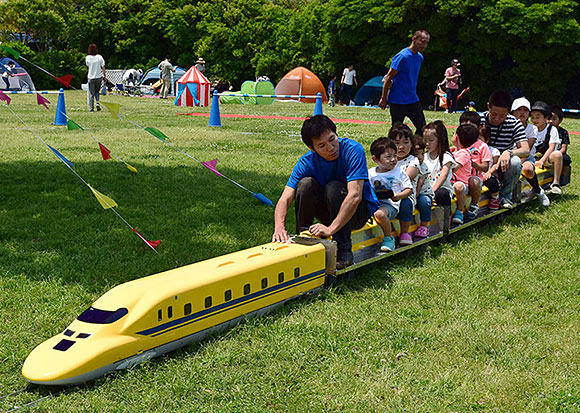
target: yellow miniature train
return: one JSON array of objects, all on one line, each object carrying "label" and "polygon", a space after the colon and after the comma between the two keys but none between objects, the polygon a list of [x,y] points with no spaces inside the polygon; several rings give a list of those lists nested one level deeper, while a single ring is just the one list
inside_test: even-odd
[{"label": "yellow miniature train", "polygon": [[[491,212],[486,210],[488,200],[485,191],[480,202],[481,214],[475,221],[454,228],[449,226],[450,209],[434,208],[429,238],[389,253],[378,252],[383,233],[373,220],[352,235],[355,265],[336,272],[336,244],[332,241],[303,236],[295,238],[295,242],[286,244],[270,243],[124,283],[107,292],[59,334],[42,343],[33,350],[23,365],[22,374],[30,382],[43,385],[76,385],[95,379],[113,371],[128,368],[193,342],[201,340],[210,333],[228,328],[247,316],[263,314],[297,296],[318,291],[327,283],[333,282],[338,275],[435,240],[506,211]],[[529,200],[527,188],[520,183],[516,191],[521,205]],[[548,183],[552,175],[550,170],[537,171],[540,183]],[[393,227],[398,228],[396,220]]]}]

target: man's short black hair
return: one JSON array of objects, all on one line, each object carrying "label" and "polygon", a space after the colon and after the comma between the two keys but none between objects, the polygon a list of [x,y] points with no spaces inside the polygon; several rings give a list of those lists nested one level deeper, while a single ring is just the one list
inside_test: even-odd
[{"label": "man's short black hair", "polygon": [[464,111],[460,116],[459,120],[460,124],[469,123],[473,124],[474,126],[478,126],[481,124],[481,120],[480,116],[477,112],[469,111]]},{"label": "man's short black hair", "polygon": [[561,107],[557,105],[551,105],[551,112],[558,117],[561,122],[564,118],[564,113]]},{"label": "man's short black hair", "polygon": [[380,137],[374,141],[371,145],[370,150],[371,154],[378,159],[382,154],[386,152],[387,149],[391,149],[396,152],[397,151],[397,147],[394,141],[385,137]]},{"label": "man's short black hair", "polygon": [[492,106],[504,108],[511,109],[512,102],[512,98],[509,93],[504,90],[495,90],[491,95],[488,101],[490,109]]},{"label": "man's short black hair", "polygon": [[430,37],[430,33],[427,30],[423,29],[419,29],[414,32],[413,37],[415,37],[419,35],[420,34],[424,34]]},{"label": "man's short black hair", "polygon": [[324,115],[317,115],[306,119],[302,126],[301,133],[302,141],[310,148],[314,147],[313,146],[312,140],[321,136],[324,132],[329,130],[336,134],[336,126],[331,119]]},{"label": "man's short black hair", "polygon": [[464,148],[468,148],[474,144],[477,140],[479,135],[478,128],[471,124],[463,124],[458,127],[456,132],[458,136],[459,141]]}]

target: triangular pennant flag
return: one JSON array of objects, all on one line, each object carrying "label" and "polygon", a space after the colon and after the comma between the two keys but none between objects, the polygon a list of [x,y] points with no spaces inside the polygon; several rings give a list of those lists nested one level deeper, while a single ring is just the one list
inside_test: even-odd
[{"label": "triangular pennant flag", "polygon": [[152,127],[146,127],[145,130],[155,137],[163,141],[169,139],[164,133],[157,129]]},{"label": "triangular pennant flag", "polygon": [[67,122],[67,129],[70,130],[84,130],[84,128],[82,127],[74,121],[70,119],[68,119]]},{"label": "triangular pennant flag", "polygon": [[2,44],[0,44],[0,47],[4,49],[7,53],[11,54],[14,58],[14,59],[18,59],[20,57],[20,53],[17,51],[9,47]]},{"label": "triangular pennant flag", "polygon": [[114,118],[116,118],[120,119],[119,113],[120,109],[120,104],[105,102],[101,102],[103,101],[99,102],[106,107]]},{"label": "triangular pennant flag", "polygon": [[216,159],[209,161],[205,162],[201,162],[201,164],[211,171],[215,173],[217,175],[221,177],[223,177],[223,175],[216,169],[216,165],[218,161],[217,157]]},{"label": "triangular pennant flag", "polygon": [[104,209],[109,209],[115,207],[119,206],[118,205],[113,199],[103,194],[96,190],[97,189],[92,188],[90,184],[87,184],[87,185],[93,193],[101,205]]},{"label": "triangular pennant flag", "polygon": [[0,101],[4,101],[9,105],[11,101],[10,97],[9,97],[4,93],[0,90]]},{"label": "triangular pennant flag", "polygon": [[111,159],[110,152],[110,150],[104,146],[104,145],[99,142],[99,146],[103,159],[104,160]]},{"label": "triangular pennant flag", "polygon": [[139,237],[139,238],[153,249],[157,248],[161,241],[160,240],[152,241],[146,240],[136,229],[132,228],[132,231],[136,233]]},{"label": "triangular pennant flag", "polygon": [[37,93],[37,103],[38,105],[42,105],[47,109],[49,109],[47,104],[51,104],[51,102],[49,101],[41,95],[42,94]]},{"label": "triangular pennant flag", "polygon": [[69,87],[73,77],[72,75],[63,75],[65,76],[57,77],[52,76],[67,88]]},{"label": "triangular pennant flag", "polygon": [[67,164],[68,164],[72,167],[74,167],[74,164],[61,154],[58,150],[47,144],[47,145],[58,158]]},{"label": "triangular pennant flag", "polygon": [[132,172],[134,173],[138,173],[138,170],[129,164],[127,163],[125,163],[126,167]]}]

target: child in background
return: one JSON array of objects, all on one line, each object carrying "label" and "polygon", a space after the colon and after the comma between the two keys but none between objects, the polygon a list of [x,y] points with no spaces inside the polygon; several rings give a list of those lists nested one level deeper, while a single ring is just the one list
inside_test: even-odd
[{"label": "child in background", "polygon": [[553,182],[550,187],[551,194],[561,194],[560,183],[560,179],[562,168],[562,153],[555,149],[561,144],[557,128],[548,123],[551,116],[551,109],[545,102],[536,101],[531,109],[531,116],[532,122],[538,129],[536,143],[534,147],[530,151],[530,155],[542,154],[540,158],[535,162],[535,166],[540,169],[544,167],[547,162],[551,163],[554,168]]},{"label": "child in background", "polygon": [[381,204],[381,208],[375,212],[374,216],[384,232],[384,238],[380,250],[386,252],[395,250],[395,241],[392,235],[392,229],[390,221],[396,217],[399,212],[400,200],[407,197],[412,193],[413,187],[411,182],[407,175],[396,166],[397,162],[397,148],[394,142],[382,136],[373,142],[370,149],[373,161],[378,165],[369,169],[369,180]]},{"label": "child in background", "polygon": [[336,75],[332,75],[331,79],[329,83],[327,92],[328,96],[328,105],[329,107],[333,107],[335,106],[336,86],[335,79],[336,81]]},{"label": "child in background", "polygon": [[456,164],[449,150],[448,134],[443,122],[438,120],[426,125],[423,129],[423,136],[425,140],[427,152],[424,157],[424,163],[429,171],[428,180],[435,195],[435,202],[440,206],[450,206],[453,192],[453,188],[451,181],[452,170]]},{"label": "child in background", "polygon": [[412,131],[408,126],[401,123],[397,123],[391,129],[389,133],[388,138],[396,144],[397,152],[397,167],[407,174],[413,186],[413,192],[407,197],[401,199],[398,217],[400,226],[399,245],[409,245],[413,243],[412,237],[409,232],[409,228],[412,221],[416,202],[415,194],[420,165],[418,160],[414,155],[414,143]]},{"label": "child in background", "polygon": [[513,115],[521,121],[525,129],[525,133],[528,140],[528,144],[530,149],[530,153],[526,159],[522,161],[522,175],[527,179],[531,186],[534,193],[538,198],[542,205],[546,207],[550,205],[550,201],[544,191],[540,186],[535,171],[535,160],[534,153],[531,149],[535,146],[538,131],[537,127],[529,123],[528,122],[531,107],[530,102],[524,97],[516,99],[512,102],[511,114]]},{"label": "child in background", "polygon": [[[468,148],[471,158],[471,163],[472,169],[468,184],[469,194],[471,194],[471,204],[465,215],[467,219],[471,220],[477,217],[479,210],[479,202],[481,194],[481,190],[484,183],[483,174],[490,169],[493,157],[487,144],[481,139],[482,129],[480,116],[474,112],[464,112],[460,117],[460,125],[469,124],[475,126],[478,132],[478,139]],[[499,190],[499,181],[498,186],[497,190]]]},{"label": "child in background", "polygon": [[[452,218],[452,222],[458,224],[463,224],[464,220],[464,216],[463,212],[465,205],[466,196],[469,192],[469,184],[472,177],[472,166],[471,155],[469,149],[478,139],[479,134],[477,129],[474,125],[468,124],[463,124],[458,127],[453,139],[454,144],[458,148],[453,155],[456,165],[453,169],[453,177],[452,182],[456,200],[456,209]],[[474,190],[472,196],[476,197],[478,202],[481,191],[481,185]],[[476,210],[473,216],[474,218],[477,214]]]},{"label": "child in background", "polygon": [[567,130],[561,127],[560,125],[564,118],[564,114],[563,109],[556,105],[552,105],[551,108],[552,116],[550,120],[551,124],[558,129],[559,136],[561,141],[560,147],[556,148],[562,153],[562,163],[563,165],[562,170],[561,183],[565,185],[570,182],[562,182],[567,178],[569,169],[571,164],[571,159],[567,152],[567,148],[570,143],[569,135]]},{"label": "child in background", "polygon": [[429,171],[426,163],[424,163],[424,157],[426,145],[424,139],[421,135],[415,135],[415,151],[419,164],[419,173],[416,186],[416,198],[417,202],[416,207],[418,209],[420,218],[420,225],[414,233],[415,236],[419,238],[425,238],[429,236],[429,230],[428,226],[431,220],[431,211],[434,194],[428,179]]}]

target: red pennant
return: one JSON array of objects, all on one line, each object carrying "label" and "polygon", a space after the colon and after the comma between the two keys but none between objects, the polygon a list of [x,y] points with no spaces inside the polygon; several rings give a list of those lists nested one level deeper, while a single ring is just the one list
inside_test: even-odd
[{"label": "red pennant", "polygon": [[223,177],[223,175],[216,169],[216,165],[217,165],[218,160],[216,157],[216,159],[209,161],[205,162],[201,162],[205,167],[213,172],[217,175],[221,177]]},{"label": "red pennant", "polygon": [[57,77],[53,76],[53,78],[60,82],[62,84],[67,88],[69,87],[73,77],[72,75],[64,75],[66,76]]},{"label": "red pennant", "polygon": [[99,142],[99,146],[103,159],[104,160],[111,159],[110,152],[110,150],[104,146],[104,145]]},{"label": "red pennant", "polygon": [[133,228],[132,231],[136,233],[143,242],[144,242],[153,249],[156,249],[158,245],[159,245],[161,241],[160,240],[152,241],[146,240],[137,230]]},{"label": "red pennant", "polygon": [[47,104],[51,104],[51,102],[49,101],[40,94],[37,93],[37,103],[38,105],[42,105],[47,109],[49,109]]}]

